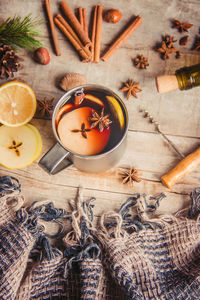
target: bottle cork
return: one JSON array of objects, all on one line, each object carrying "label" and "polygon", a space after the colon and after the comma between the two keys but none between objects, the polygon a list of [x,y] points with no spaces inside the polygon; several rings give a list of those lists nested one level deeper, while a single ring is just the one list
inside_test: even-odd
[{"label": "bottle cork", "polygon": [[179,89],[179,86],[178,81],[176,75],[162,75],[157,77],[156,78],[156,83],[157,89],[159,93],[165,93],[174,90]]}]

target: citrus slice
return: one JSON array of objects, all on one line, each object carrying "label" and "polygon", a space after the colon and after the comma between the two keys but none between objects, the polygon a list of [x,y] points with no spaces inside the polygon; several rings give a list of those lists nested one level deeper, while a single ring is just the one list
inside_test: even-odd
[{"label": "citrus slice", "polygon": [[117,100],[114,97],[110,96],[106,96],[106,98],[107,98],[109,102],[110,110],[111,110],[113,114],[115,114],[118,120],[119,120],[120,128],[123,129],[124,127],[125,120],[124,119],[124,115],[121,107]]},{"label": "citrus slice", "polygon": [[36,127],[31,124],[26,124],[26,126],[27,126],[34,131],[35,134],[37,138],[37,146],[35,155],[34,160],[36,160],[41,154],[43,146],[43,142],[39,131]]},{"label": "citrus slice", "polygon": [[72,110],[74,107],[73,105],[69,103],[70,104],[66,104],[62,107],[61,108],[58,112],[56,118],[56,122],[55,120],[56,124],[57,127],[60,120],[64,113],[66,113]]},{"label": "citrus slice", "polygon": [[0,123],[9,126],[13,127],[20,126],[30,121],[33,117],[35,113],[36,109],[37,103],[35,95],[33,91],[29,86],[24,83],[19,82],[15,81],[11,81],[2,85],[0,88]]},{"label": "citrus slice", "polygon": [[14,169],[23,168],[31,164],[34,160],[36,155],[38,144],[38,139],[34,131],[29,127],[25,125],[17,127],[10,127],[3,125],[0,128],[0,164],[9,169]]}]

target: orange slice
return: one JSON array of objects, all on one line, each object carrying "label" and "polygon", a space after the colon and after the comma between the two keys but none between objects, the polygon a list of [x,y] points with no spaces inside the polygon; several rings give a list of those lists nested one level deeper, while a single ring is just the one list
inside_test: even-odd
[{"label": "orange slice", "polygon": [[103,101],[91,94],[85,94],[84,99],[90,100],[91,101],[95,103],[96,104],[101,105],[99,106],[104,107],[104,105]]},{"label": "orange slice", "polygon": [[29,86],[24,83],[19,82],[15,81],[12,81],[4,84],[0,87],[0,123],[11,127],[15,127],[20,126],[30,121],[33,117],[35,113],[36,109],[37,103],[35,95],[33,91]]},{"label": "orange slice", "polygon": [[58,114],[57,114],[55,122],[56,122],[56,126],[58,126],[58,124],[63,114],[68,112],[72,110],[74,107],[73,105],[69,103],[70,104],[66,104],[62,107],[61,108],[58,112]]}]

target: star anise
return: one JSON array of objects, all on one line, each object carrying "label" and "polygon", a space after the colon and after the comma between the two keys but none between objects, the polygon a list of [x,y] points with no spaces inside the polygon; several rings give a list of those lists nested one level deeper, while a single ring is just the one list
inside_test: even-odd
[{"label": "star anise", "polygon": [[178,48],[174,48],[173,41],[173,37],[167,36],[163,38],[165,39],[161,42],[161,47],[157,48],[156,51],[162,54],[161,55],[161,56],[164,60],[169,59],[169,54],[174,53],[180,52]]},{"label": "star anise", "polygon": [[134,65],[135,63],[136,68],[141,69],[146,69],[147,67],[148,65],[149,67],[148,59],[149,58],[147,58],[142,55],[138,55],[137,57],[133,59]]},{"label": "star anise", "polygon": [[109,114],[104,115],[104,108],[103,108],[100,115],[95,111],[93,109],[92,114],[92,115],[93,116],[89,117],[89,121],[91,122],[91,128],[93,128],[98,127],[100,132],[102,132],[104,128],[109,128],[109,126],[112,122],[109,118]]},{"label": "star anise", "polygon": [[85,123],[82,123],[81,125],[81,129],[74,129],[70,131],[76,133],[80,132],[83,138],[84,137],[86,140],[87,138],[87,133],[85,133],[91,131],[91,129],[86,129],[85,127]]},{"label": "star anise", "polygon": [[54,99],[55,98],[53,98],[49,100],[45,97],[44,98],[42,101],[38,99],[37,100],[38,105],[37,112],[38,110],[38,115],[41,117],[50,117],[52,113],[52,111],[54,107],[53,103]]},{"label": "star anise", "polygon": [[139,175],[137,170],[133,167],[132,167],[128,169],[123,169],[121,174],[120,172],[120,174],[122,178],[122,182],[123,184],[127,184],[128,183],[132,185],[133,183],[133,181],[140,182],[142,179],[137,176]]},{"label": "star anise", "polygon": [[188,29],[192,27],[193,25],[194,24],[186,23],[181,23],[179,20],[173,19],[173,28],[177,28],[180,33],[181,31],[181,33],[185,31],[186,32],[188,32]]},{"label": "star anise", "polygon": [[200,50],[200,36],[196,36],[196,39],[194,45],[193,50]]},{"label": "star anise", "polygon": [[120,91],[125,92],[127,92],[127,100],[129,99],[131,95],[135,97],[136,98],[138,98],[136,93],[143,91],[137,86],[139,86],[139,82],[134,82],[131,78],[128,82],[124,83],[124,87],[121,88]]},{"label": "star anise", "polygon": [[173,36],[167,35],[162,37],[166,44],[168,48],[174,48],[173,42],[174,43],[178,41],[176,40],[175,40]]}]

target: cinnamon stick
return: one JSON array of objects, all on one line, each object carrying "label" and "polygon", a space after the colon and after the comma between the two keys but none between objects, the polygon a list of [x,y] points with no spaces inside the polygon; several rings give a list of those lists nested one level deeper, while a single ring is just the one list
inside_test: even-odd
[{"label": "cinnamon stick", "polygon": [[96,31],[97,15],[97,6],[95,6],[94,9],[93,16],[92,31],[91,39],[92,43],[92,50],[91,48],[92,54],[92,62],[94,62],[94,51],[95,43]]},{"label": "cinnamon stick", "polygon": [[55,30],[55,26],[53,21],[53,17],[50,4],[50,0],[45,0],[45,6],[47,13],[48,18],[50,26],[51,34],[52,38],[55,51],[56,55],[58,56],[62,55],[61,54],[59,43]]},{"label": "cinnamon stick", "polygon": [[107,61],[112,55],[130,36],[142,22],[142,18],[139,16],[137,16],[135,20],[131,22],[131,23],[122,33],[111,45],[105,53],[101,58],[103,61]]},{"label": "cinnamon stick", "polygon": [[81,48],[85,51],[88,57],[88,61],[91,60],[91,53],[89,49],[87,48],[89,47],[83,46],[83,45],[77,35],[65,19],[59,14],[56,17],[60,22],[66,29],[77,42]]},{"label": "cinnamon stick", "polygon": [[79,38],[83,44],[85,46],[89,47],[91,46],[91,42],[85,31],[83,29],[81,25],[73,12],[67,2],[63,1],[61,1],[60,4],[62,10],[66,17],[67,17],[73,28],[77,34]]},{"label": "cinnamon stick", "polygon": [[79,21],[83,29],[84,29],[83,22],[83,11],[82,7],[79,7],[78,10]]},{"label": "cinnamon stick", "polygon": [[83,22],[83,28],[85,32],[87,35],[88,37],[88,31],[87,16],[87,12],[86,8],[82,8]]},{"label": "cinnamon stick", "polygon": [[82,46],[80,44],[75,38],[72,34],[62,23],[56,16],[54,19],[55,24],[58,26],[58,27],[63,33],[74,47],[79,54],[83,59],[84,62],[87,62],[89,59],[87,54],[84,50]]},{"label": "cinnamon stick", "polygon": [[94,46],[94,62],[98,63],[100,59],[100,44],[101,40],[102,24],[102,19],[103,11],[104,7],[102,6],[98,6],[97,9],[96,27],[95,41]]}]

